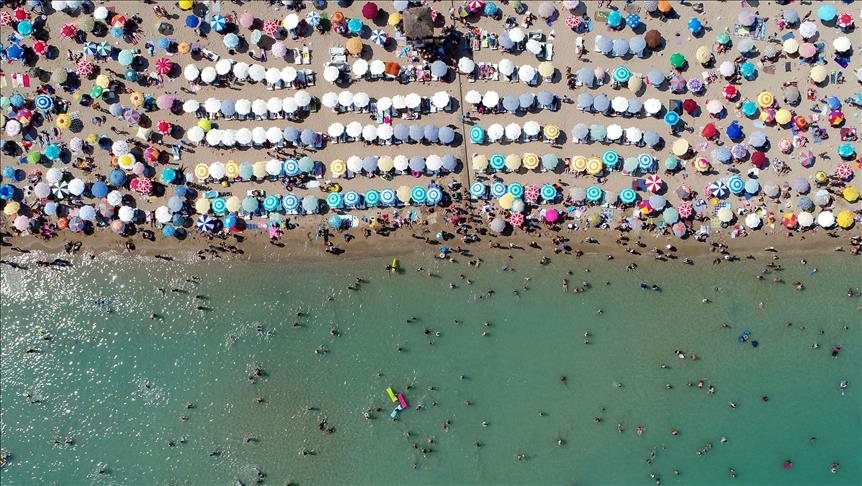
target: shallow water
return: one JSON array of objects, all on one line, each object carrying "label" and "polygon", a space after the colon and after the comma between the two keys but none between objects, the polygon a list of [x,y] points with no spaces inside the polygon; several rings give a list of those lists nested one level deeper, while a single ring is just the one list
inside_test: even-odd
[{"label": "shallow water", "polygon": [[[648,483],[653,472],[665,483],[729,483],[728,470],[733,466],[744,483],[859,484],[862,479],[862,417],[859,300],[845,297],[846,288],[859,284],[856,260],[818,260],[816,273],[788,259],[782,285],[753,279],[765,261],[719,265],[644,264],[627,274],[622,261],[570,260],[539,268],[533,257],[487,263],[478,269],[419,258],[406,262],[402,274],[388,276],[382,260],[314,265],[145,263],[104,257],[68,270],[2,271],[2,449],[13,454],[3,473],[3,484],[64,483],[138,484],[145,483],[228,484],[237,479],[248,485],[259,467],[270,484],[475,483]],[[390,385],[404,394],[411,407],[393,423],[385,388]],[[562,293],[560,283],[569,269],[572,288],[587,280],[591,286],[584,294]],[[714,395],[686,383],[701,379],[717,388]],[[673,357],[676,349],[698,354],[697,362]],[[257,365],[266,372],[254,385],[246,378]],[[760,347],[736,341],[747,328]],[[345,288],[359,275],[367,279],[356,292]],[[362,411],[376,406],[384,409],[367,422]],[[661,285],[661,293],[640,289],[641,281]],[[328,435],[317,428],[324,416],[335,432]],[[837,389],[842,378],[851,381],[845,397]],[[844,347],[836,361],[829,354],[835,344]],[[433,268],[439,275],[429,279],[419,265]],[[37,328],[44,327],[53,339],[41,341]],[[434,449],[426,458],[411,446]],[[805,292],[792,288],[795,280],[805,281]],[[710,441],[714,446],[705,455],[696,452]],[[837,460],[842,468],[832,475],[828,466]],[[75,439],[71,446],[53,444],[67,437]],[[788,457],[795,463],[790,471],[781,467]],[[23,354],[29,346],[43,352]],[[462,271],[474,284],[459,280]]]}]

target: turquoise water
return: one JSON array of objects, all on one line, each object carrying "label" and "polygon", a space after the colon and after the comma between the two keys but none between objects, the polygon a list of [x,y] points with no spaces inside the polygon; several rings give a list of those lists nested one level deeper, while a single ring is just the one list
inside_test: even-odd
[{"label": "turquoise water", "polygon": [[[479,269],[418,257],[406,260],[402,274],[389,277],[383,260],[316,265],[147,263],[102,257],[67,270],[2,270],[2,449],[13,454],[2,472],[3,484],[214,484],[251,483],[257,467],[267,475],[266,484],[409,484],[479,483],[512,484],[649,484],[654,473],[665,483],[726,483],[731,466],[744,484],[859,484],[862,479],[862,420],[859,298],[847,298],[846,290],[860,281],[857,260],[817,260],[817,273],[787,257],[784,271],[755,280],[766,260],[717,266],[644,263],[629,274],[624,261],[558,260],[545,268],[520,255],[513,260],[487,262]],[[393,423],[387,385],[405,394],[411,408]],[[561,292],[563,277],[574,287],[589,282],[586,293]],[[686,383],[701,379],[716,389],[715,395]],[[760,347],[736,341],[747,328]],[[676,359],[674,350],[697,354],[697,361]],[[256,366],[266,373],[252,385],[247,378]],[[662,286],[659,293],[639,288],[641,281]],[[851,382],[843,397],[837,388],[842,378]],[[324,416],[333,434],[317,429]],[[53,339],[41,340],[37,328],[44,327]],[[834,345],[844,347],[836,360],[829,355]],[[703,456],[696,452],[710,441],[714,446]],[[791,284],[799,279],[807,286],[801,293]],[[842,464],[836,475],[828,470],[833,461]],[[794,460],[792,470],[782,469],[785,458]],[[367,421],[363,411],[382,407]],[[359,290],[346,289],[361,276]],[[424,456],[412,444],[433,450]],[[788,283],[772,284],[775,274]]]}]

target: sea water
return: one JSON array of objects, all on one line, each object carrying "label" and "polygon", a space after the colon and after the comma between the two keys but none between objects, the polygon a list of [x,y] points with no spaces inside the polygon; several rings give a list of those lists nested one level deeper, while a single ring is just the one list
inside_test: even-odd
[{"label": "sea water", "polygon": [[[862,479],[862,393],[859,299],[845,296],[861,280],[856,260],[818,258],[816,264],[783,258],[784,270],[756,278],[768,259],[718,265],[644,262],[632,272],[622,260],[555,258],[546,267],[515,250],[516,257],[487,260],[479,269],[420,256],[405,260],[400,274],[389,274],[382,259],[319,264],[206,263],[192,264],[101,256],[66,269],[2,270],[2,449],[12,455],[1,471],[3,484],[251,484],[260,470],[269,484],[480,484],[653,484],[653,474],[667,484],[728,483],[731,467],[743,484],[859,484]],[[409,407],[392,420],[387,386],[406,397]],[[845,379],[851,383],[842,396],[838,384]],[[641,289],[641,283],[660,286],[659,291]],[[842,348],[836,360],[830,355],[834,345]],[[748,330],[749,342],[737,341]],[[263,376],[248,378],[260,367]],[[777,274],[787,283],[771,282]]]}]

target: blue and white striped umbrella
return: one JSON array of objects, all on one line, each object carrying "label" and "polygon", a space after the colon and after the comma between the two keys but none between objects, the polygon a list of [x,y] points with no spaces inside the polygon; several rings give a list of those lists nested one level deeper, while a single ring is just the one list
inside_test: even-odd
[{"label": "blue and white striped umbrella", "polygon": [[349,191],[344,194],[344,204],[349,207],[355,207],[359,204],[360,200],[360,194],[355,191]]},{"label": "blue and white striped umbrella", "polygon": [[95,54],[100,57],[105,57],[109,56],[112,50],[110,44],[106,41],[101,41],[96,48]]},{"label": "blue and white striped umbrella", "polygon": [[501,197],[506,194],[507,188],[504,182],[496,181],[491,184],[490,192],[493,197]]},{"label": "blue and white striped umbrella", "polygon": [[547,202],[552,202],[557,196],[557,190],[551,184],[546,184],[541,188],[540,193],[541,197]]},{"label": "blue and white striped umbrella", "polygon": [[211,209],[215,215],[220,215],[224,214],[227,210],[226,206],[226,202],[224,198],[217,198],[212,201],[211,205]]},{"label": "blue and white striped umbrella", "polygon": [[384,189],[380,195],[380,202],[384,205],[394,205],[397,200],[397,196],[395,191],[391,189]]},{"label": "blue and white striped umbrella", "polygon": [[744,190],[744,182],[741,177],[737,176],[733,176],[727,181],[727,186],[733,194],[741,194]]},{"label": "blue and white striped umbrella", "polygon": [[711,184],[708,188],[710,194],[715,197],[721,198],[727,196],[727,187],[724,182],[719,181]]},{"label": "blue and white striped umbrella", "polygon": [[215,226],[215,220],[206,214],[202,214],[197,218],[196,222],[196,226],[199,231],[204,232],[209,232],[213,230]]},{"label": "blue and white striped umbrella", "polygon": [[482,182],[474,182],[470,188],[470,192],[473,197],[478,198],[484,198],[486,194],[487,188]]},{"label": "blue and white striped umbrella", "polygon": [[508,188],[508,192],[516,198],[522,198],[524,194],[524,186],[519,183],[515,182],[515,183],[510,184]]},{"label": "blue and white striped umbrella", "polygon": [[214,15],[210,20],[210,26],[214,31],[219,32],[225,28],[226,24],[226,20],[223,16],[219,15]]},{"label": "blue and white striped umbrella", "polygon": [[381,199],[381,195],[379,191],[375,190],[369,190],[364,194],[364,199],[367,205],[371,206],[375,206],[380,203]]},{"label": "blue and white striped umbrella", "polygon": [[343,197],[340,193],[334,192],[328,195],[326,199],[327,204],[330,208],[337,209],[342,207],[343,203]]},{"label": "blue and white striped umbrella", "polygon": [[587,200],[593,202],[597,202],[601,200],[603,192],[602,189],[597,186],[590,186],[586,191],[586,196]]},{"label": "blue and white striped umbrella", "polygon": [[263,208],[267,211],[277,211],[281,205],[281,200],[278,196],[274,195],[269,195],[264,199],[263,204]]},{"label": "blue and white striped umbrella", "polygon": [[282,199],[282,207],[287,211],[297,211],[300,205],[300,200],[297,195],[291,194],[286,194]]},{"label": "blue and white striped umbrella", "polygon": [[35,98],[34,103],[37,109],[44,111],[50,110],[53,106],[53,100],[50,96],[46,95],[40,95]]},{"label": "blue and white striped umbrella", "polygon": [[91,41],[86,43],[83,50],[84,54],[87,55],[95,56],[96,55],[97,45],[96,43]]},{"label": "blue and white striped umbrella", "polygon": [[410,195],[411,199],[414,203],[421,204],[425,203],[427,196],[427,189],[422,186],[414,186],[411,191]]},{"label": "blue and white striped umbrella", "polygon": [[289,159],[284,161],[283,166],[284,173],[288,176],[298,176],[301,172],[298,163],[295,159]]},{"label": "blue and white striped umbrella", "polygon": [[321,22],[321,18],[320,14],[316,11],[310,11],[306,16],[306,21],[309,25],[313,27],[317,27]]},{"label": "blue and white striped umbrella", "polygon": [[502,170],[505,166],[505,158],[502,154],[494,154],[490,157],[489,162],[490,167],[495,170]]},{"label": "blue and white striped umbrella", "polygon": [[442,201],[443,195],[442,191],[437,187],[430,187],[427,192],[426,197],[426,204],[430,205],[434,205],[438,204]]},{"label": "blue and white striped umbrella", "polygon": [[388,39],[388,34],[384,31],[380,29],[375,29],[377,30],[372,31],[370,38],[373,43],[382,46],[385,44]]},{"label": "blue and white striped umbrella", "polygon": [[638,157],[638,166],[641,170],[646,171],[650,171],[654,164],[654,158],[649,154],[645,153],[641,153]]}]

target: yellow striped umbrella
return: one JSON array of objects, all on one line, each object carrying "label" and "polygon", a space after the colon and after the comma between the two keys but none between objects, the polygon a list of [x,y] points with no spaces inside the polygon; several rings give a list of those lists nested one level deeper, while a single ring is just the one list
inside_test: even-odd
[{"label": "yellow striped umbrella", "polygon": [[204,163],[199,163],[201,164],[197,164],[194,170],[195,175],[199,180],[203,180],[207,178],[209,174],[209,169],[208,165]]},{"label": "yellow striped umbrella", "polygon": [[136,161],[135,157],[130,152],[129,154],[125,154],[119,157],[117,161],[119,167],[125,170],[131,170]]},{"label": "yellow striped umbrella", "polygon": [[489,163],[488,158],[483,154],[477,154],[473,156],[471,163],[473,170],[487,170]]},{"label": "yellow striped umbrella", "polygon": [[586,164],[586,170],[588,174],[593,175],[597,175],[601,173],[603,168],[602,162],[598,157],[593,157],[588,160]]},{"label": "yellow striped umbrella", "polygon": [[396,191],[396,195],[399,201],[403,203],[410,203],[411,188],[403,185],[398,187]]},{"label": "yellow striped umbrella", "polygon": [[344,162],[340,159],[335,159],[337,160],[332,161],[330,165],[330,170],[333,176],[338,177],[343,176],[346,172],[346,166]]},{"label": "yellow striped umbrella", "polygon": [[231,179],[239,177],[240,170],[239,165],[234,160],[229,160],[225,165],[225,176]]},{"label": "yellow striped umbrella", "polygon": [[238,211],[241,207],[241,200],[236,196],[232,196],[227,199],[226,203],[226,207],[230,212],[234,212]]},{"label": "yellow striped umbrella", "polygon": [[546,125],[543,130],[545,137],[551,140],[555,140],[560,134],[560,131],[558,127],[554,125]]},{"label": "yellow striped umbrella", "polygon": [[104,89],[108,88],[110,84],[110,79],[107,75],[103,74],[99,74],[101,75],[98,75],[95,81],[95,85],[96,85]]},{"label": "yellow striped umbrella", "polygon": [[763,91],[758,94],[756,99],[757,103],[760,108],[766,108],[771,106],[774,102],[774,97],[772,93],[768,91]]},{"label": "yellow striped umbrella", "polygon": [[531,170],[535,170],[539,165],[539,158],[536,154],[532,153],[525,153],[523,156],[523,165],[526,169]]},{"label": "yellow striped umbrella", "polygon": [[204,198],[200,198],[196,200],[195,205],[196,212],[200,214],[204,214],[208,213],[211,207],[210,201]]},{"label": "yellow striped umbrella", "polygon": [[142,105],[144,101],[144,97],[143,96],[140,92],[134,91],[129,96],[130,102],[132,106],[138,106],[138,107]]},{"label": "yellow striped umbrella", "polygon": [[586,157],[582,156],[576,156],[571,160],[571,165],[572,169],[578,172],[585,172],[587,165],[587,161]]}]

